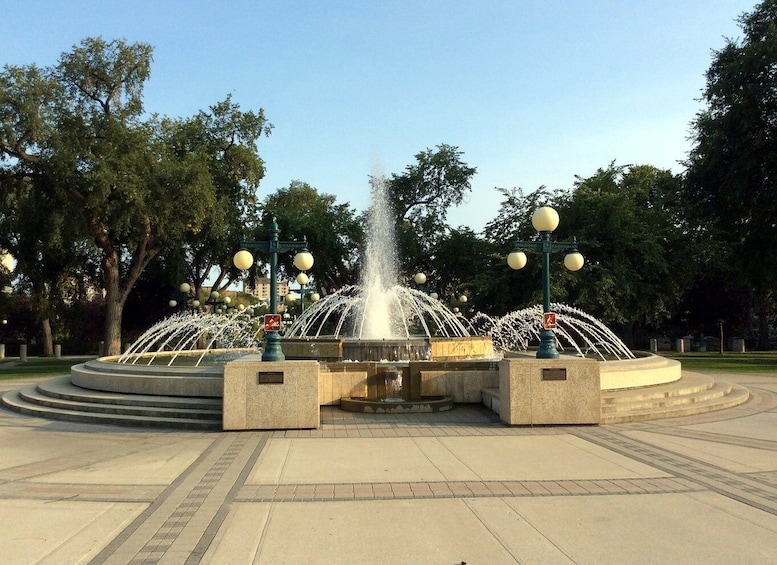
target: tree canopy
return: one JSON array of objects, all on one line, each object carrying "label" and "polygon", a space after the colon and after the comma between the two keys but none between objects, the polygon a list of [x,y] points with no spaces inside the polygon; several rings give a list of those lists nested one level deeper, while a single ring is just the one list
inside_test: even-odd
[{"label": "tree canopy", "polygon": [[[243,113],[228,99],[190,120],[171,120],[145,115],[142,100],[143,87],[150,75],[152,48],[146,44],[90,37],[61,56],[58,64],[49,69],[6,66],[0,76],[0,145],[4,184],[25,176],[35,180],[33,188],[60,205],[61,213],[80,221],[67,235],[74,240],[86,237],[100,254],[101,285],[105,294],[106,316],[104,339],[108,353],[119,353],[121,340],[121,320],[124,303],[143,269],[163,250],[197,243],[196,236],[205,226],[213,244],[226,221],[223,207],[235,207],[242,189],[255,187],[264,172],[254,144],[257,137],[269,130],[262,113]],[[232,220],[242,212],[231,212]]]},{"label": "tree canopy", "polygon": [[725,260],[736,266],[738,276],[751,286],[761,322],[761,346],[766,347],[768,338],[767,323],[774,309],[775,299],[773,290],[777,281],[777,194],[777,37],[777,0],[766,0],[738,19],[743,33],[742,40],[728,39],[724,47],[714,53],[712,64],[706,74],[706,87],[702,95],[707,107],[698,114],[693,124],[694,146],[689,156],[687,179],[684,195],[689,222],[695,227],[697,239],[721,250]]},{"label": "tree canopy", "polygon": [[422,268],[434,252],[435,244],[447,233],[447,214],[449,209],[462,203],[471,190],[471,181],[477,170],[467,165],[462,159],[463,153],[455,146],[440,144],[434,149],[427,149],[415,155],[416,163],[407,166],[402,174],[392,174],[387,181],[388,194],[396,215],[396,230],[400,261],[406,275]]},{"label": "tree canopy", "polygon": [[[310,272],[322,295],[358,281],[358,248],[364,237],[363,228],[350,204],[337,204],[334,195],[321,194],[313,187],[302,181],[292,181],[288,187],[279,189],[265,198],[261,206],[265,222],[255,233],[255,239],[264,239],[273,217],[277,219],[282,239],[297,240],[304,237],[316,260]],[[291,256],[279,256],[279,263],[287,273],[294,273]]]}]

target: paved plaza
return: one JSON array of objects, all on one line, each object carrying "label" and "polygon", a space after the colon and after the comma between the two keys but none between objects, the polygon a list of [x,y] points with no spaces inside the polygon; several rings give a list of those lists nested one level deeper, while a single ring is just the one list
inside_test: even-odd
[{"label": "paved plaza", "polygon": [[[698,416],[629,424],[569,427],[507,427],[482,406],[459,406],[450,412],[424,415],[366,415],[345,413],[336,408],[322,408],[322,428],[308,431],[214,433],[144,430],[49,421],[0,410],[0,562],[10,564],[319,564],[500,564],[777,563],[777,372],[772,375],[725,375],[724,379],[749,387],[752,398],[739,407]],[[16,389],[24,381],[4,381],[0,390]]]}]

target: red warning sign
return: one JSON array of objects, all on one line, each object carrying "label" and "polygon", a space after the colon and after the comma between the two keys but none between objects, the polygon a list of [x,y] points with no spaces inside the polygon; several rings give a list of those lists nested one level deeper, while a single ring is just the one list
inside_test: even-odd
[{"label": "red warning sign", "polygon": [[547,312],[543,314],[543,328],[546,330],[553,330],[557,328],[556,317],[556,312]]},{"label": "red warning sign", "polygon": [[281,328],[281,314],[264,314],[264,331],[279,331]]}]

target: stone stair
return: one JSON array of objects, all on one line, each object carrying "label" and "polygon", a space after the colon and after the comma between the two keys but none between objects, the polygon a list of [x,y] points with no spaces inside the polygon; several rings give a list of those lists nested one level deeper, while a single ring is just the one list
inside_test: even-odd
[{"label": "stone stair", "polygon": [[70,376],[62,376],[31,384],[4,394],[0,400],[0,404],[6,408],[27,415],[50,419],[99,424],[141,427],[205,430],[222,430],[222,398],[182,397],[115,393],[85,389],[72,384]]},{"label": "stone stair", "polygon": [[[62,376],[38,382],[5,393],[0,400],[2,407],[27,415],[50,419],[99,424],[155,428],[203,430],[222,430],[222,399],[211,397],[191,397],[98,391],[77,386],[71,382],[71,376]],[[682,379],[671,383],[621,390],[601,391],[601,424],[609,424],[685,416],[733,407],[746,402],[749,397],[748,389],[697,373],[683,372]],[[499,389],[483,389],[483,397],[498,401]]]},{"label": "stone stair", "polygon": [[608,424],[676,417],[698,414],[733,407],[746,402],[749,398],[749,392],[746,388],[710,377],[702,374],[684,371],[680,380],[670,383],[639,388],[608,391],[602,391],[601,400],[602,405],[601,424]]},{"label": "stone stair", "polygon": [[[751,394],[746,388],[694,372],[683,372],[680,379],[670,383],[618,390],[604,390],[601,394],[601,424],[610,424],[678,417],[704,413],[736,406],[746,402]],[[500,398],[498,388],[483,388],[481,392],[483,404],[495,412],[499,413]]]}]

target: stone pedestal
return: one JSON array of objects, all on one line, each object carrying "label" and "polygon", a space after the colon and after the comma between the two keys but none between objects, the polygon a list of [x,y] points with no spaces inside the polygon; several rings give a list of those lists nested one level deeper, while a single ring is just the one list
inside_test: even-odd
[{"label": "stone pedestal", "polygon": [[599,424],[601,420],[600,365],[596,360],[562,356],[558,359],[514,358],[501,360],[499,368],[499,393],[500,419],[508,425],[550,425]]},{"label": "stone pedestal", "polygon": [[260,354],[251,354],[226,364],[224,371],[223,412],[223,430],[299,429],[313,429],[320,427],[319,382],[319,364],[315,361],[296,361],[262,362]]}]

